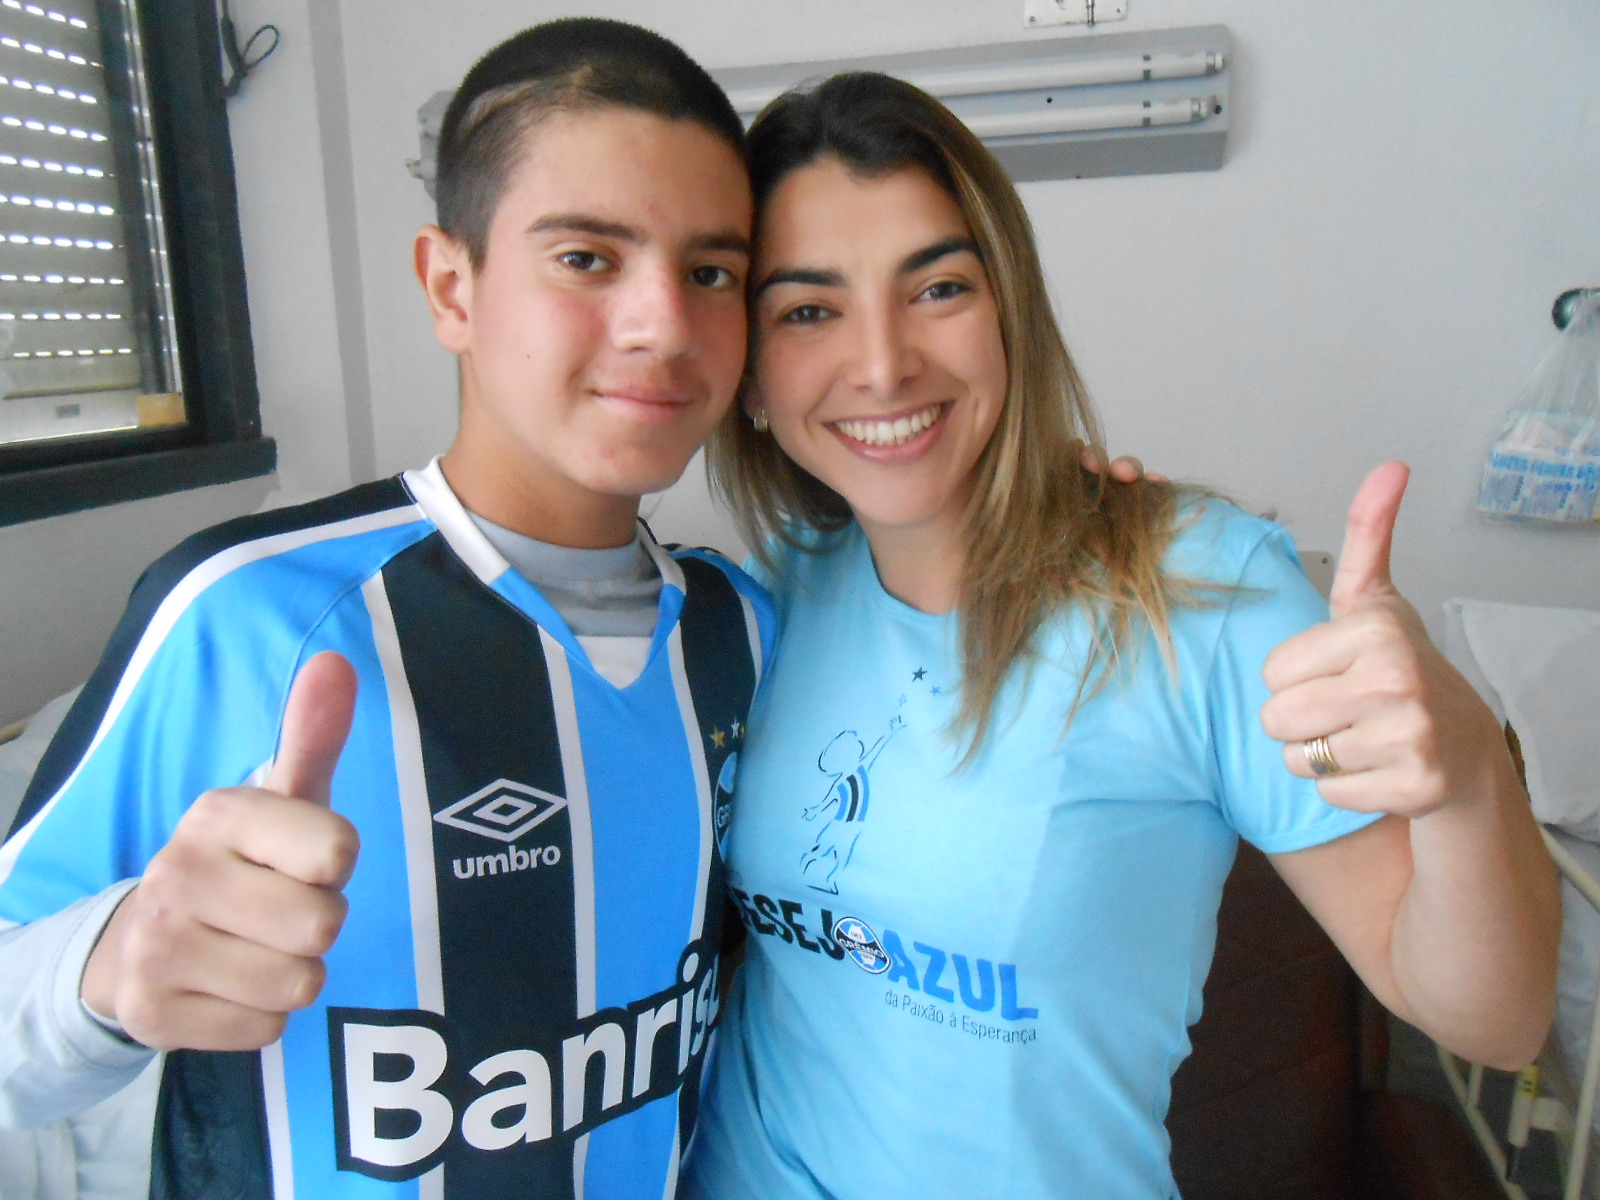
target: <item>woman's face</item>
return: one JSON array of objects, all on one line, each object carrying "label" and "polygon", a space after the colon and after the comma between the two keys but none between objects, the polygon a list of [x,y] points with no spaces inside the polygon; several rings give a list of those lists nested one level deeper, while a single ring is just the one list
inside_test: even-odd
[{"label": "woman's face", "polygon": [[860,178],[829,158],[793,172],[774,190],[762,215],[753,271],[756,387],[747,407],[764,404],[779,444],[799,465],[843,496],[870,537],[901,534],[954,535],[973,485],[976,463],[993,432],[1006,394],[1007,370],[995,299],[965,219],[955,201],[920,168],[903,168],[875,178]]}]

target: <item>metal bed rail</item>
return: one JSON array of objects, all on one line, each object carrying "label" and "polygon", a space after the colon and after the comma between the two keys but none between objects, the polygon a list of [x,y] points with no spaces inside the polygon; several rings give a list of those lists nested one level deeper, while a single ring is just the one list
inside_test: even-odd
[{"label": "metal bed rail", "polygon": [[[1502,1144],[1480,1106],[1485,1067],[1464,1062],[1436,1043],[1438,1061],[1482,1149],[1494,1167],[1509,1200],[1527,1200],[1527,1192],[1513,1180],[1518,1158],[1534,1128],[1552,1132],[1564,1141],[1570,1138],[1563,1173],[1563,1200],[1584,1200],[1584,1183],[1589,1161],[1597,1094],[1600,1089],[1600,974],[1598,976],[1576,1114],[1558,1097],[1540,1094],[1541,1073],[1537,1062],[1519,1073]],[[1541,830],[1547,848],[1562,875],[1592,908],[1600,913],[1600,883],[1546,830]]]}]

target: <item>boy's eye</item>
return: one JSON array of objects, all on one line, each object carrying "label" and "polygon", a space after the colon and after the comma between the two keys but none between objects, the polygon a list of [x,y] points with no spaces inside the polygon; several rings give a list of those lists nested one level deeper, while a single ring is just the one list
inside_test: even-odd
[{"label": "boy's eye", "polygon": [[690,280],[700,287],[710,289],[723,289],[737,285],[738,277],[726,267],[708,264],[693,268],[690,272]]},{"label": "boy's eye", "polygon": [[599,254],[591,251],[569,251],[560,255],[558,260],[564,265],[574,270],[587,273],[598,271],[609,265]]},{"label": "boy's eye", "polygon": [[931,300],[940,301],[953,299],[972,290],[968,285],[955,280],[942,280],[930,285],[921,292],[921,296]]}]

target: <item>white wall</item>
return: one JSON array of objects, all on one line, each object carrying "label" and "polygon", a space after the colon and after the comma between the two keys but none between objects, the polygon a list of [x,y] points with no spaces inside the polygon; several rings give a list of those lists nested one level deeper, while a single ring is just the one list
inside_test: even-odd
[{"label": "white wall", "polygon": [[94,666],[138,576],[151,561],[189,533],[257,507],[272,488],[272,479],[266,478],[201,489],[0,529],[0,726],[28,716],[52,698],[82,683]]},{"label": "white wall", "polygon": [[[1351,0],[1336,6],[1261,0],[1130,0],[1130,17],[1107,31],[1225,22],[1236,40],[1229,159],[1219,173],[1032,184],[1025,188],[1068,337],[1104,412],[1112,444],[1173,475],[1210,482],[1254,509],[1276,508],[1305,546],[1337,549],[1349,495],[1370,464],[1405,457],[1416,471],[1397,542],[1397,580],[1431,621],[1449,594],[1548,604],[1600,605],[1600,535],[1486,526],[1470,511],[1480,459],[1505,408],[1555,336],[1547,309],[1564,288],[1600,282],[1600,74],[1600,7],[1573,3],[1508,7],[1490,0]],[[431,207],[403,162],[418,153],[414,111],[433,92],[453,86],[479,53],[520,27],[574,10],[550,0],[234,0],[240,30],[270,19],[283,31],[283,47],[251,77],[230,109],[265,428],[280,442],[280,485],[290,496],[316,493],[422,462],[446,445],[454,420],[454,365],[434,344],[410,269],[410,238]],[[582,11],[649,23],[713,67],[1085,33],[1025,34],[1021,0],[822,0],[781,6],[768,0],[599,0]],[[0,532],[0,722],[23,711],[3,693],[48,696],[33,676],[68,684],[132,575],[106,551],[128,549],[126,521],[108,512]],[[655,514],[657,531],[676,540],[729,543],[731,530],[706,497],[697,465]],[[212,504],[169,504],[139,526],[146,540],[166,544],[243,499],[236,490]],[[54,528],[80,546],[84,568],[67,579],[56,561]],[[18,595],[15,573],[52,583]]]}]

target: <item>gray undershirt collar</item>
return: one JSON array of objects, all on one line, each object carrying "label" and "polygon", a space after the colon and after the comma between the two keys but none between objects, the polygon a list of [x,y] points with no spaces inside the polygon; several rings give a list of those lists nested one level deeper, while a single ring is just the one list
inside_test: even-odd
[{"label": "gray undershirt collar", "polygon": [[549,544],[505,528],[469,511],[472,521],[512,568],[534,585],[563,618],[575,636],[651,636],[656,628],[662,577],[646,547],[644,529],[637,528],[633,542],[617,548],[579,549]]}]

